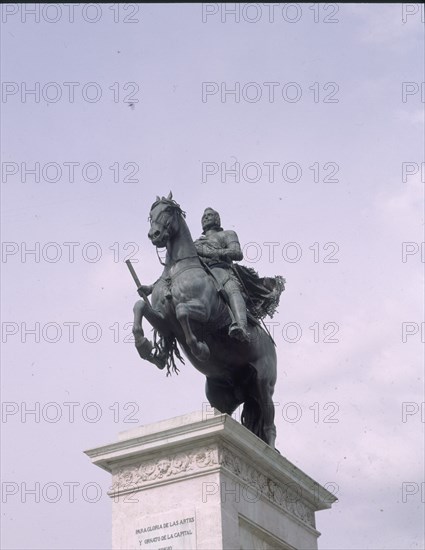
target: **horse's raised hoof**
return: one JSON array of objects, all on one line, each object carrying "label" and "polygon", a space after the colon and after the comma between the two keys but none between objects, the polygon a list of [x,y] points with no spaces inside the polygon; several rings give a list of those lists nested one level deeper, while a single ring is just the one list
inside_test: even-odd
[{"label": "horse's raised hoof", "polygon": [[191,349],[192,352],[195,357],[200,361],[204,362],[208,360],[210,356],[210,352],[209,347],[205,343],[197,341]]},{"label": "horse's raised hoof", "polygon": [[151,341],[146,338],[143,334],[143,330],[139,329],[133,329],[133,334],[135,338],[135,345],[137,350],[139,354],[142,359],[147,359],[151,356],[153,345]]}]

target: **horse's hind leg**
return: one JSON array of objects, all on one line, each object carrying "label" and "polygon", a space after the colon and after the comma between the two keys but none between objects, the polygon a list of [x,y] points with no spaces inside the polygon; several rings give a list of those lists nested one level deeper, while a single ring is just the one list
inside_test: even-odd
[{"label": "horse's hind leg", "polygon": [[274,388],[274,384],[271,384],[268,379],[259,379],[257,383],[261,415],[260,437],[273,448],[275,448],[276,433],[276,429],[274,421],[275,415],[275,410],[272,398]]},{"label": "horse's hind leg", "polygon": [[275,413],[274,404],[272,398],[274,386],[268,379],[256,379],[254,387],[245,401],[242,414],[242,422],[247,428],[273,448],[275,448],[276,432],[276,428],[274,422]]}]

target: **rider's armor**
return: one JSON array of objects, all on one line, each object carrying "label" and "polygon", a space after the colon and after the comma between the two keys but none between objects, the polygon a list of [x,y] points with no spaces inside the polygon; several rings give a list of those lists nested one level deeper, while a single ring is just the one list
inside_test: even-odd
[{"label": "rider's armor", "polygon": [[212,227],[204,231],[204,235],[194,243],[202,260],[207,264],[218,284],[225,291],[233,317],[231,325],[229,329],[229,335],[242,341],[247,341],[249,338],[247,320],[247,310],[240,282],[232,268],[233,260],[239,260],[243,257],[237,235],[234,231],[224,231],[220,226],[218,217],[218,222]]}]

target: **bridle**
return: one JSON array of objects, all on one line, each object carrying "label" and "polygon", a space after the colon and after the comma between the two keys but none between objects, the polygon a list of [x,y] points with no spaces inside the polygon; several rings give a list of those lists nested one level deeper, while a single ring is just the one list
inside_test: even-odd
[{"label": "bridle", "polygon": [[[166,199],[162,199],[156,202],[151,208],[151,213],[154,208],[160,204],[167,204],[167,208],[160,212],[154,221],[151,215],[149,215],[148,220],[151,224],[156,223],[167,229],[171,223],[171,219],[168,223],[166,222],[161,224],[160,219],[163,215],[172,213],[170,217],[178,215],[185,218],[185,213],[175,201]],[[185,257],[175,260],[175,263],[188,259],[193,258],[199,258],[198,254]],[[166,264],[162,260],[159,254],[158,247],[155,245],[157,257],[161,265],[165,266]],[[190,268],[185,268],[181,271],[183,271]]]},{"label": "bridle", "polygon": [[[160,204],[167,204],[167,208],[160,212],[155,220],[153,220],[152,215],[149,215],[148,220],[150,224],[155,223],[159,224],[167,230],[171,222],[172,221],[166,222],[161,224],[160,219],[163,215],[168,214],[171,209],[174,216],[176,211],[172,204],[168,204],[168,201],[160,200],[155,203],[151,208],[151,213],[154,208]],[[156,253],[159,261],[161,265],[165,266],[166,264],[164,263],[159,255],[158,246],[155,245]]]}]

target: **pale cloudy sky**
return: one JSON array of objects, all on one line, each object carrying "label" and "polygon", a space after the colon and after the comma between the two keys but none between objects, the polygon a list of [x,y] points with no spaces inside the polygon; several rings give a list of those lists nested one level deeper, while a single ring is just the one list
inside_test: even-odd
[{"label": "pale cloudy sky", "polygon": [[331,4],[241,5],[237,17],[220,4],[176,5],[39,5],[34,15],[19,4],[7,4],[2,13],[2,387],[2,539],[6,549],[105,549],[110,543],[109,475],[91,465],[83,450],[117,440],[117,432],[203,408],[204,378],[188,364],[172,379],[140,360],[129,338],[135,289],[123,261],[131,254],[142,282],[154,282],[162,269],[147,237],[149,208],[156,195],[172,191],[185,211],[194,237],[200,234],[200,216],[206,205],[219,209],[224,227],[237,230],[246,255],[244,262],[265,275],[283,274],[288,283],[273,325],[278,352],[279,377],[276,389],[277,445],[283,455],[321,483],[336,491],[340,502],[317,515],[320,549],[423,549],[424,470],[423,461],[423,273],[424,95],[423,53],[424,21],[419,4],[355,5]]}]

